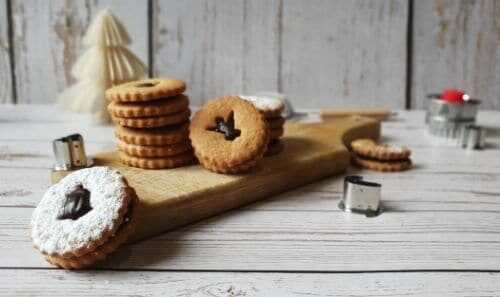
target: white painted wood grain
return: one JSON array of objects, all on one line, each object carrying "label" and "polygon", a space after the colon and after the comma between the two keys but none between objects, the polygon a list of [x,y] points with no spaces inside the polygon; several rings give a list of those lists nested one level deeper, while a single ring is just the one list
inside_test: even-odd
[{"label": "white painted wood grain", "polygon": [[148,47],[147,8],[146,1],[115,1],[111,0],[95,1],[64,1],[60,0],[47,2],[32,0],[24,1],[12,0],[15,60],[16,66],[15,71],[18,83],[18,102],[25,103],[52,103],[63,88],[74,81],[70,74],[71,66],[77,58],[84,50],[80,41],[92,17],[100,8],[109,7],[122,21],[130,32],[135,44],[131,47],[137,55],[147,62]]},{"label": "white painted wood grain", "polygon": [[408,1],[344,1],[316,0],[305,3],[299,0],[287,0],[283,3],[282,36],[282,66],[281,73],[282,91],[289,96],[297,106],[308,107],[343,106],[387,106],[395,108],[405,108],[406,70],[406,33]]},{"label": "white painted wood grain", "polygon": [[426,106],[426,94],[440,92],[443,88],[454,87],[465,89],[472,96],[483,100],[482,109],[500,108],[500,26],[498,21],[500,17],[500,2],[493,0],[463,1],[426,0],[414,2],[414,21],[411,106],[415,108],[422,108]]},{"label": "white painted wood grain", "polygon": [[12,78],[11,59],[9,51],[11,45],[8,38],[8,21],[7,0],[0,0],[0,103],[10,103],[14,102],[12,90]]},{"label": "white painted wood grain", "polygon": [[180,296],[191,297],[212,296],[225,297],[246,296],[273,297],[296,296],[348,296],[352,297],[373,296],[387,297],[391,296],[430,297],[480,297],[496,296],[500,288],[500,274],[482,273],[388,273],[331,274],[247,273],[224,273],[123,271],[93,271],[73,273],[57,270],[0,270],[0,293],[4,296],[72,296]]},{"label": "white painted wood grain", "polygon": [[217,96],[269,90],[277,90],[279,49],[278,44],[278,1],[245,1],[241,0],[207,1],[189,0],[191,1],[154,1],[153,21],[154,71],[156,75],[169,75],[186,80],[191,101],[196,105]]},{"label": "white painted wood grain", "polygon": [[[405,211],[401,202],[401,209],[389,209],[379,217],[370,219],[360,216],[346,214],[337,210],[259,210],[251,209],[235,211],[122,248],[99,267],[126,269],[148,269],[276,271],[332,271],[413,270],[497,270],[500,264],[500,230],[497,223],[500,218],[500,211],[444,211],[438,210],[416,211]],[[8,208],[0,207],[0,255],[4,267],[50,267],[33,247],[29,234],[29,222],[33,208],[14,207]],[[330,199],[331,207],[337,204],[339,199]],[[302,195],[306,201],[309,195]]]}]

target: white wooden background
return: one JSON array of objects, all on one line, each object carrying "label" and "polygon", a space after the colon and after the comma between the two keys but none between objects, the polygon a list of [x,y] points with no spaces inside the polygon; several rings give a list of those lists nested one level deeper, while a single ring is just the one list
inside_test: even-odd
[{"label": "white wooden background", "polygon": [[398,173],[381,173],[351,168],[348,173],[362,174],[367,180],[381,182],[385,213],[375,218],[345,214],[337,208],[342,192],[342,176],[333,177],[135,244],[125,246],[100,265],[101,270],[68,272],[50,267],[32,246],[29,234],[29,222],[33,210],[50,184],[49,175],[53,160],[50,143],[51,139],[77,131],[84,135],[90,154],[114,148],[113,127],[92,125],[85,116],[60,112],[52,106],[0,105],[0,296],[259,296],[279,297],[290,296],[341,296],[496,297],[500,295],[500,118],[500,112],[480,112],[479,123],[490,129],[487,150],[468,152],[456,146],[439,142],[427,135],[424,128],[424,114],[420,111],[399,112],[397,117],[382,126],[383,140],[395,144],[405,144],[413,150],[414,170]]},{"label": "white wooden background", "polygon": [[110,7],[126,26],[134,39],[132,50],[149,65],[154,75],[171,75],[187,80],[192,101],[196,104],[221,94],[269,90],[284,92],[300,107],[314,107],[346,105],[384,105],[396,108],[422,108],[425,104],[425,94],[453,86],[464,88],[474,96],[484,100],[483,109],[500,108],[500,0],[393,0],[381,1],[359,0],[350,1],[332,0],[163,0],[0,0],[0,102],[27,103],[49,103],[54,101],[58,92],[71,82],[70,67],[82,51],[81,38],[88,24],[99,9]]}]

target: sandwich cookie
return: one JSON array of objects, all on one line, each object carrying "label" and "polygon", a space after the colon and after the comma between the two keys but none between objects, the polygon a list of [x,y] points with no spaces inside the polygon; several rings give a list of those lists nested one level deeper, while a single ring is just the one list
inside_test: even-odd
[{"label": "sandwich cookie", "polygon": [[90,266],[118,248],[132,233],[137,223],[138,218],[137,214],[138,202],[135,192],[127,183],[124,177],[117,171],[108,167],[92,167],[73,172],[49,188],[33,213],[31,223],[31,235],[34,245],[46,258],[52,264],[68,269],[77,269]]},{"label": "sandwich cookie", "polygon": [[250,103],[236,96],[224,96],[208,102],[194,115],[190,127],[190,138],[195,154],[202,166],[212,171],[222,173],[238,173],[250,170],[262,157],[267,147],[269,136],[268,128],[263,115]]},{"label": "sandwich cookie", "polygon": [[110,101],[123,102],[138,102],[158,100],[162,98],[171,97],[181,94],[185,91],[186,87],[185,83],[180,80],[169,78],[153,78],[151,79],[147,79],[134,81],[118,85],[111,88],[106,91],[106,96]]}]

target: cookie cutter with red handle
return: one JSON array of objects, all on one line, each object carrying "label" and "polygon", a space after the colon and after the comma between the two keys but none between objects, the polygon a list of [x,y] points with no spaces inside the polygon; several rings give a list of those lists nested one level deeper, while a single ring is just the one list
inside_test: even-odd
[{"label": "cookie cutter with red handle", "polygon": [[72,134],[67,136],[56,139],[52,141],[52,144],[56,162],[53,168],[54,171],[65,171],[79,169],[89,167],[93,165],[93,159],[86,157],[83,137],[79,134]]},{"label": "cookie cutter with red handle", "polygon": [[345,177],[344,182],[344,188],[343,197],[338,207],[343,211],[363,214],[369,217],[378,216],[381,212],[381,184],[366,181],[360,176],[353,175]]}]

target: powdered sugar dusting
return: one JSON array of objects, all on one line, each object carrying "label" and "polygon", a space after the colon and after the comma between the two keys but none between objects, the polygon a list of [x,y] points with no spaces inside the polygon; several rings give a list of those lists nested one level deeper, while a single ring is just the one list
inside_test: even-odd
[{"label": "powdered sugar dusting", "polygon": [[284,108],[284,103],[280,99],[272,97],[266,96],[257,96],[239,95],[239,97],[252,103],[258,110],[263,111],[272,111],[282,109]]},{"label": "powdered sugar dusting", "polygon": [[[31,222],[32,230],[32,238],[35,245],[43,253],[63,255],[83,248],[100,239],[105,232],[114,228],[116,221],[125,202],[127,195],[126,191],[127,185],[122,176],[118,171],[108,167],[94,167],[79,170],[65,177],[58,183],[50,187],[33,213]],[[90,192],[90,202],[92,209],[83,216],[76,220],[67,219],[63,220],[57,219],[63,209],[67,194],[80,184]]]}]

